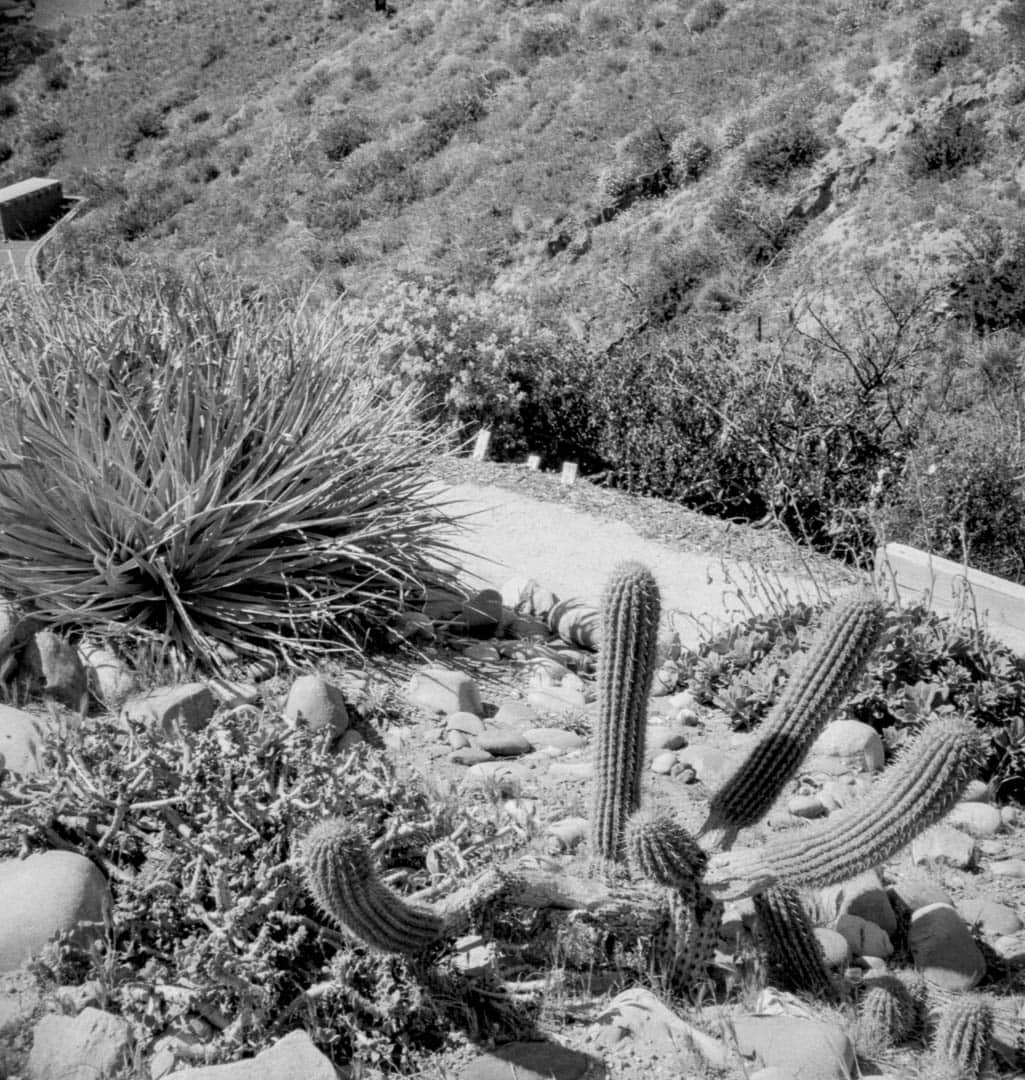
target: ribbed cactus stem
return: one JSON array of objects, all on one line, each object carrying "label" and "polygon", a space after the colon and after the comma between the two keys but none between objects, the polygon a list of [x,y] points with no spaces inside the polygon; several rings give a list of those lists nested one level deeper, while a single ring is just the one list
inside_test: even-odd
[{"label": "ribbed cactus stem", "polygon": [[859,1009],[858,1024],[858,1047],[869,1054],[888,1051],[904,1042],[916,1029],[919,1012],[919,1008],[908,987],[896,977],[889,975],[882,975],[872,979],[866,986]]},{"label": "ribbed cactus stem", "polygon": [[757,937],[765,952],[769,979],[772,984],[783,990],[808,993],[832,1003],[839,1002],[838,990],[826,966],[823,951],[796,889],[782,884],[755,895],[754,901],[757,924]]},{"label": "ribbed cactus stem", "polygon": [[629,815],[639,809],[647,704],[656,659],[660,600],[658,586],[650,571],[638,562],[624,562],[615,568],[607,584],[602,603],[602,632],[598,663],[599,703],[596,748],[596,782],[591,818],[591,853],[598,869],[608,872],[624,861],[624,832]]},{"label": "ribbed cactus stem", "polygon": [[703,884],[698,884],[693,901],[685,899],[679,892],[671,892],[669,898],[669,915],[668,940],[662,943],[662,953],[670,958],[662,972],[671,986],[682,992],[690,993],[703,987],[708,978],[708,967],[713,962],[723,913],[723,904],[713,897]]},{"label": "ribbed cactus stem", "polygon": [[687,901],[693,904],[709,857],[684,827],[668,814],[654,815],[643,810],[631,816],[627,825],[626,848],[629,865],[635,874],[677,891]]},{"label": "ribbed cactus stem", "polygon": [[963,998],[952,998],[942,1009],[933,1042],[934,1074],[944,1079],[956,1077],[960,1080],[979,1080],[989,1060],[994,1021],[992,1007],[984,998],[970,996]]},{"label": "ribbed cactus stem", "polygon": [[861,803],[795,832],[784,834],[755,849],[716,855],[710,861],[706,877],[721,897],[751,895],[779,881],[803,887],[820,887],[847,880],[886,861],[952,809],[985,756],[985,744],[980,732],[970,720],[955,716],[936,716],[926,723]]},{"label": "ribbed cactus stem", "polygon": [[357,827],[339,818],[325,820],[313,827],[302,842],[299,861],[306,885],[317,904],[345,930],[376,951],[414,956],[424,952],[438,940],[444,929],[444,920],[430,908],[408,902],[380,881],[365,839]]},{"label": "ribbed cactus stem", "polygon": [[699,835],[712,835],[713,846],[730,847],[738,830],[756,824],[765,815],[795,773],[813,741],[854,688],[882,634],[886,607],[876,596],[860,592],[840,603],[831,613],[791,675],[779,699],[763,723],[759,739],[743,762],[712,798],[707,819]]}]

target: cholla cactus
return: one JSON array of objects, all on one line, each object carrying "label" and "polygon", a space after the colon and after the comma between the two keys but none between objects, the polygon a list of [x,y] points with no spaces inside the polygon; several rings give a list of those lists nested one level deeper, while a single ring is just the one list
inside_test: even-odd
[{"label": "cholla cactus", "polygon": [[953,997],[942,1009],[933,1041],[933,1075],[944,1080],[979,1080],[990,1057],[990,1045],[993,1029],[993,1011],[991,1005],[980,996]]},{"label": "cholla cactus", "polygon": [[859,1008],[858,1025],[858,1044],[868,1053],[886,1051],[904,1042],[913,1032],[917,1024],[919,1009],[908,987],[898,977],[883,975],[874,978],[867,983]]},{"label": "cholla cactus", "polygon": [[324,820],[312,828],[301,844],[299,862],[307,888],[320,907],[335,919],[341,927],[373,949],[383,952],[415,956],[426,951],[440,939],[445,925],[443,918],[429,907],[410,903],[383,884],[378,877],[365,839],[357,827],[339,818]]},{"label": "cholla cactus", "polygon": [[766,890],[754,898],[757,921],[756,936],[766,955],[766,967],[770,981],[782,989],[815,994],[832,1003],[839,1002],[838,990],[826,966],[823,952],[797,890],[787,885],[781,885]]},{"label": "cholla cactus", "polygon": [[629,815],[639,809],[647,704],[656,656],[660,603],[658,586],[649,570],[638,562],[625,562],[615,568],[607,585],[602,603],[603,623],[598,667],[599,697],[596,756],[597,777],[591,819],[591,854],[605,873],[623,861],[625,828]]},{"label": "cholla cactus", "polygon": [[856,594],[837,605],[791,675],[780,698],[764,722],[760,738],[741,765],[712,798],[707,819],[699,835],[714,834],[711,842],[729,846],[739,829],[753,825],[763,818],[788,781],[793,777],[812,742],[854,688],[883,632],[885,607],[874,595]]},{"label": "cholla cactus", "polygon": [[627,830],[626,844],[628,861],[635,873],[666,887],[676,890],[686,902],[694,904],[708,859],[707,855],[683,826],[669,814],[653,815],[641,811],[630,818]]}]

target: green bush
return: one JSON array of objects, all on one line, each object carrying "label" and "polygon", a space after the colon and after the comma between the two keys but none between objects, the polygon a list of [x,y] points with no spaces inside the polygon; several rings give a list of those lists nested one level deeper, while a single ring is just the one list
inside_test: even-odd
[{"label": "green bush", "polygon": [[329,161],[338,162],[349,156],[356,148],[370,141],[373,137],[373,127],[368,117],[357,111],[350,110],[330,117],[319,129],[317,137],[319,146]]},{"label": "green bush", "polygon": [[0,164],[10,160],[14,153],[14,150],[10,143],[0,138]]},{"label": "green bush", "polygon": [[970,231],[962,252],[963,262],[951,277],[949,305],[952,312],[965,320],[978,332],[1025,329],[1025,228],[1017,223],[984,222]]},{"label": "green bush", "polygon": [[936,74],[951,60],[965,56],[970,52],[972,45],[971,35],[960,27],[952,27],[939,32],[930,33],[919,39],[911,53],[911,62],[914,69],[920,74],[932,76]]},{"label": "green bush", "polygon": [[30,296],[2,347],[0,459],[17,467],[0,470],[0,589],[54,620],[82,627],[116,624],[163,636],[182,652],[214,665],[218,647],[292,663],[311,653],[356,652],[418,591],[447,571],[431,569],[430,558],[446,561],[448,517],[430,504],[423,467],[440,442],[416,418],[416,397],[383,386],[365,341],[343,331],[333,311],[315,313],[301,303],[249,300],[231,280],[204,281],[152,275],[100,289]]},{"label": "green bush", "polygon": [[715,151],[714,143],[708,136],[700,132],[685,131],[677,136],[672,142],[669,155],[676,181],[680,183],[695,181],[705,173],[711,164]]},{"label": "green bush", "polygon": [[48,53],[39,59],[37,66],[44,85],[47,90],[56,91],[67,89],[72,75],[72,70],[65,61],[62,55],[58,53]]},{"label": "green bush", "polygon": [[744,173],[750,180],[767,187],[777,186],[785,181],[794,170],[810,165],[825,152],[826,145],[813,126],[799,117],[791,116],[782,120],[766,131],[752,140],[746,148],[742,158]]},{"label": "green bush", "polygon": [[17,97],[13,94],[7,91],[0,91],[0,119],[6,119],[12,117],[17,114],[20,108],[20,103]]},{"label": "green bush", "polygon": [[903,149],[908,174],[913,180],[930,175],[946,178],[982,161],[987,151],[987,139],[984,129],[968,117],[961,106],[948,106],[935,121],[925,124],[905,138]]},{"label": "green bush", "polygon": [[728,8],[724,0],[697,0],[685,18],[685,26],[693,33],[701,33],[716,26],[723,18],[727,12]]}]

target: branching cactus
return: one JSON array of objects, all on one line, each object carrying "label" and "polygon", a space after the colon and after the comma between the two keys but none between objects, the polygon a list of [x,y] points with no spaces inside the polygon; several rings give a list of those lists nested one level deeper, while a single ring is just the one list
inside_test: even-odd
[{"label": "branching cactus", "polygon": [[830,615],[790,677],[778,701],[762,725],[760,737],[745,760],[712,798],[707,819],[699,833],[712,848],[730,848],[738,830],[756,824],[768,811],[788,781],[792,779],[812,743],[856,685],[880,639],[884,624],[885,606],[875,595],[858,593],[842,602]]},{"label": "branching cactus", "polygon": [[686,902],[694,904],[708,860],[707,855],[683,826],[668,814],[654,815],[641,811],[631,817],[628,824],[626,846],[629,865],[635,874],[677,891]]},{"label": "branching cactus", "polygon": [[344,929],[370,947],[381,952],[415,956],[426,951],[439,940],[445,928],[445,919],[431,908],[408,902],[380,881],[365,839],[355,826],[339,818],[324,820],[312,828],[300,845],[300,863],[306,886],[318,905]]},{"label": "branching cactus", "polygon": [[593,868],[608,875],[624,860],[624,835],[628,817],[640,807],[647,701],[652,681],[657,649],[660,598],[657,583],[649,570],[638,562],[624,562],[615,568],[606,587],[602,605],[602,633],[598,677],[599,709],[596,746],[596,782],[590,825]]},{"label": "branching cactus", "polygon": [[983,735],[970,720],[955,716],[936,716],[926,723],[861,804],[793,833],[784,834],[755,849],[715,855],[710,861],[707,876],[722,897],[752,895],[780,881],[799,887],[820,887],[849,879],[886,861],[953,808],[986,755]]},{"label": "branching cactus", "polygon": [[827,968],[823,952],[797,890],[787,885],[780,885],[766,890],[753,898],[757,920],[757,938],[765,952],[767,972],[771,983],[782,989],[812,994],[832,1003],[840,1001],[837,987]]},{"label": "branching cactus", "polygon": [[885,1052],[903,1043],[916,1029],[919,1011],[918,1006],[907,986],[899,979],[890,975],[884,975],[872,979],[867,985],[860,1004],[858,1019],[858,1045],[868,1053]]},{"label": "branching cactus", "polygon": [[945,1080],[979,1080],[990,1057],[990,1045],[993,1029],[993,1009],[983,997],[969,996],[952,998],[942,1009],[933,1040],[934,1075]]}]

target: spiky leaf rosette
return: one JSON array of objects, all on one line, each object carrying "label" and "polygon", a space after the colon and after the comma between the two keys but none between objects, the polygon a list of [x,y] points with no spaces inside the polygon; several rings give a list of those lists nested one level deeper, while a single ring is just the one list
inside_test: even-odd
[{"label": "spiky leaf rosette", "polygon": [[797,890],[782,884],[767,890],[753,898],[757,920],[757,938],[765,952],[767,972],[771,983],[781,989],[807,993],[833,1003],[839,1000],[837,988],[827,969],[823,952]]},{"label": "spiky leaf rosette", "polygon": [[993,1030],[993,1011],[991,1005],[981,996],[953,997],[941,1011],[933,1041],[933,1073],[944,1080],[979,1080],[990,1056],[990,1046]]},{"label": "spiky leaf rosette", "polygon": [[344,929],[373,949],[383,952],[417,956],[436,944],[444,929],[444,919],[429,907],[409,903],[379,880],[367,843],[357,826],[338,818],[331,818],[314,825],[300,845],[299,860],[306,886],[318,905]]},{"label": "spiky leaf rosette", "polygon": [[881,975],[870,980],[867,984],[859,1007],[858,1028],[859,1046],[868,1054],[889,1050],[905,1041],[913,1032],[917,1024],[919,1009],[908,987],[898,978],[888,975]]},{"label": "spiky leaf rosette", "polygon": [[628,822],[626,838],[627,859],[634,873],[677,891],[688,901],[693,902],[709,858],[688,831],[669,814],[652,814],[643,810],[631,816]]},{"label": "spiky leaf rosette", "polygon": [[921,729],[860,804],[794,833],[782,835],[758,848],[712,856],[706,876],[721,897],[750,896],[780,881],[803,887],[820,887],[847,880],[886,861],[951,810],[987,755],[983,736],[970,720],[956,716],[934,716]]},{"label": "spiky leaf rosette", "polygon": [[602,633],[599,661],[598,695],[599,705],[595,761],[597,774],[591,818],[591,853],[597,870],[612,873],[624,860],[624,836],[627,818],[640,807],[646,712],[656,659],[660,600],[658,586],[651,572],[640,563],[626,561],[614,569],[606,587],[602,605]]},{"label": "spiky leaf rosette", "polygon": [[708,817],[699,835],[713,834],[716,846],[729,847],[739,829],[756,824],[768,811],[788,781],[792,779],[812,743],[856,685],[882,634],[886,607],[875,595],[859,593],[841,602],[825,622],[790,677],[778,701],[762,725],[759,739],[744,761],[711,800]]}]

